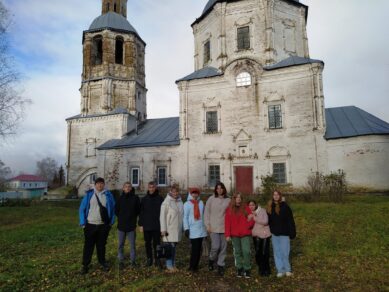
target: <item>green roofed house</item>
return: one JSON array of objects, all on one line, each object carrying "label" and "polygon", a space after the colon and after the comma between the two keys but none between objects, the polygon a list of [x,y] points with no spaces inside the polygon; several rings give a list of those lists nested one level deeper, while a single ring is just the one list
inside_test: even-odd
[{"label": "green roofed house", "polygon": [[108,187],[118,189],[128,180],[140,190],[145,190],[148,182],[152,180],[162,187],[177,183],[184,189],[190,186],[212,189],[217,181],[223,181],[228,189],[248,193],[256,193],[261,186],[261,176],[273,173],[277,182],[295,188],[306,186],[307,177],[314,172],[328,173],[343,168],[350,186],[374,190],[389,190],[389,124],[355,106],[326,108],[323,81],[324,62],[310,57],[307,33],[308,7],[300,1],[286,0],[209,0],[192,24],[194,39],[194,52],[187,52],[188,57],[194,55],[194,69],[185,76],[177,76],[179,116],[154,119],[147,119],[145,68],[145,54],[146,44],[132,24],[127,19],[127,0],[115,1],[103,0],[102,12],[83,33],[83,61],[81,87],[81,114],[67,119],[67,180],[83,193],[98,175],[106,179]]}]

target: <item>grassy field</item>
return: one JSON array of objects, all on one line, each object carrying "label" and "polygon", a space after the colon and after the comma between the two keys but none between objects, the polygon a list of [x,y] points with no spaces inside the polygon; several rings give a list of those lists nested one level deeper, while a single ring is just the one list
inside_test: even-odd
[{"label": "grassy field", "polygon": [[186,272],[189,256],[188,241],[184,240],[178,247],[177,265],[181,272],[171,275],[154,268],[149,269],[144,267],[144,252],[142,235],[138,234],[137,241],[139,268],[135,269],[127,268],[119,272],[116,260],[116,228],[112,229],[107,247],[107,257],[112,266],[111,272],[105,273],[100,270],[94,257],[90,272],[86,277],[79,274],[83,240],[82,230],[78,226],[78,202],[44,202],[28,207],[0,207],[0,291],[39,291],[48,290],[59,291],[90,290],[113,291],[172,290],[185,291],[258,291],[263,289],[272,291],[389,291],[389,196],[353,196],[347,198],[345,204],[319,203],[304,203],[294,202],[290,204],[294,211],[297,228],[297,238],[292,241],[292,252],[291,259],[294,277],[278,279],[273,275],[265,279],[257,276],[253,266],[253,277],[249,280],[236,278],[231,249],[230,245],[227,261],[227,271],[225,277],[221,278],[206,269],[206,258],[202,258],[202,266],[198,274],[192,275]]}]

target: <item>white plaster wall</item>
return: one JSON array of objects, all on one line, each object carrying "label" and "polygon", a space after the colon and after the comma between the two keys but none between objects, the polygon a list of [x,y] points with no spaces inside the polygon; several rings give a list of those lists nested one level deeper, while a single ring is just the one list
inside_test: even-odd
[{"label": "white plaster wall", "polygon": [[339,169],[343,169],[346,174],[346,179],[351,187],[362,188],[369,188],[373,190],[389,190],[389,136],[374,136],[365,136],[343,139],[331,140],[327,141],[328,155],[328,163],[329,171],[336,171]]}]

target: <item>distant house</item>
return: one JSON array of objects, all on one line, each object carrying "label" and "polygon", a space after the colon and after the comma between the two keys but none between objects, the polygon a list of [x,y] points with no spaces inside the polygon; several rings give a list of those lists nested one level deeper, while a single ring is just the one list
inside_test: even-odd
[{"label": "distant house", "polygon": [[20,175],[9,180],[7,184],[9,189],[14,192],[19,193],[19,198],[36,198],[41,196],[47,193],[48,183],[46,179],[33,175]]}]

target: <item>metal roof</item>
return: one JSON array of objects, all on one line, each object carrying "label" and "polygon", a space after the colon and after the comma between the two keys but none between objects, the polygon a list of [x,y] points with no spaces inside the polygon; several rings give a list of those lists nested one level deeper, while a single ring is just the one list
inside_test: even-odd
[{"label": "metal roof", "polygon": [[192,73],[176,81],[176,83],[180,82],[181,81],[187,81],[197,79],[207,78],[211,77],[220,76],[224,74],[217,69],[213,67],[205,67]]},{"label": "metal roof", "polygon": [[175,146],[180,144],[179,135],[179,117],[170,117],[172,118],[153,119],[149,119],[143,123],[138,127],[138,132],[135,130],[130,132],[125,136],[121,139],[116,139],[110,140],[98,147],[97,149],[102,150],[111,149],[130,148],[143,147],[166,146]]},{"label": "metal roof", "polygon": [[73,119],[88,118],[100,117],[105,116],[121,114],[130,114],[127,109],[126,109],[119,107],[105,114],[101,114],[85,115],[80,114],[78,115],[67,118],[66,121],[73,120]]},{"label": "metal roof", "polygon": [[125,17],[117,13],[113,12],[108,12],[106,13],[101,15],[94,20],[90,26],[88,31],[92,31],[106,29],[111,29],[123,31],[132,32],[136,34],[138,34],[134,27],[131,25]]},{"label": "metal roof", "polygon": [[279,62],[272,65],[266,66],[263,68],[266,70],[272,70],[277,69],[294,66],[307,64],[318,63],[322,63],[324,66],[324,62],[320,60],[313,59],[296,56],[291,56]]},{"label": "metal roof", "polygon": [[9,181],[17,181],[34,182],[47,182],[47,179],[45,179],[41,177],[33,175],[23,174],[24,175],[20,175],[13,178],[9,179]]},{"label": "metal roof", "polygon": [[359,108],[355,106],[347,106],[343,107],[329,108],[325,109],[326,119],[326,128],[325,139],[329,140],[331,139],[335,139],[352,137],[370,135],[389,135],[389,123],[386,122]]}]

